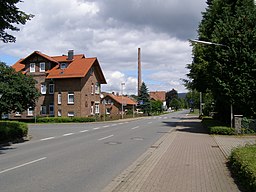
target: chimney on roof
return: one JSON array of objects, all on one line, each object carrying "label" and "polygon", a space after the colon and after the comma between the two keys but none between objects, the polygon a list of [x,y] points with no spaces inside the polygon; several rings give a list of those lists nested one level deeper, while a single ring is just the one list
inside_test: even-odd
[{"label": "chimney on roof", "polygon": [[68,60],[73,60],[74,56],[74,50],[69,50],[68,53]]}]

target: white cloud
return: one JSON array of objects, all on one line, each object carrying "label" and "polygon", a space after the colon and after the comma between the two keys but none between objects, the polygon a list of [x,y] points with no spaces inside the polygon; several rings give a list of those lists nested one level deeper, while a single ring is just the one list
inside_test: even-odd
[{"label": "white cloud", "polygon": [[82,53],[89,57],[97,57],[109,84],[103,86],[103,90],[110,91],[120,91],[120,82],[126,82],[125,91],[128,93],[137,93],[137,49],[141,47],[142,71],[142,77],[149,89],[150,90],[170,90],[174,88],[181,92],[186,91],[180,78],[184,78],[187,71],[185,68],[186,64],[191,62],[191,48],[186,39],[196,37],[196,30],[201,18],[201,13],[205,6],[205,2],[201,0],[185,0],[181,2],[177,0],[107,0],[29,0],[19,4],[22,10],[36,16],[24,26],[20,26],[21,31],[13,33],[17,38],[16,44],[3,44],[0,48],[0,58],[4,61],[1,55],[10,55],[17,58],[25,57],[35,50],[38,50],[49,55],[57,55],[66,54],[69,49],[74,49],[77,54]]}]

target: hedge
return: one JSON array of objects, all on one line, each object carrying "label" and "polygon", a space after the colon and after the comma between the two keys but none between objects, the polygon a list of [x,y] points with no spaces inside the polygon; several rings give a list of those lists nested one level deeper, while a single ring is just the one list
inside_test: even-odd
[{"label": "hedge", "polygon": [[212,134],[228,135],[234,135],[235,133],[235,129],[230,127],[222,126],[211,126],[213,127],[209,127],[209,133]]},{"label": "hedge", "polygon": [[79,122],[94,122],[95,120],[95,118],[89,117],[39,117],[37,120],[38,123],[62,123]]},{"label": "hedge", "polygon": [[0,121],[0,141],[1,143],[18,140],[18,139],[22,139],[22,138],[27,136],[28,132],[28,128],[27,124],[21,122],[11,121]]},{"label": "hedge", "polygon": [[234,149],[231,153],[230,157],[229,158],[229,167],[232,173],[235,177],[237,181],[245,191],[256,191],[256,145],[247,145],[247,146],[239,148]]}]

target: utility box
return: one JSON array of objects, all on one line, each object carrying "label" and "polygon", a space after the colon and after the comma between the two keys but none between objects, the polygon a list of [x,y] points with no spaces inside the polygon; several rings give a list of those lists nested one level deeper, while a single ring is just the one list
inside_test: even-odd
[{"label": "utility box", "polygon": [[235,130],[237,134],[241,134],[242,130],[241,132],[242,128],[241,126],[243,115],[234,115],[235,125]]}]

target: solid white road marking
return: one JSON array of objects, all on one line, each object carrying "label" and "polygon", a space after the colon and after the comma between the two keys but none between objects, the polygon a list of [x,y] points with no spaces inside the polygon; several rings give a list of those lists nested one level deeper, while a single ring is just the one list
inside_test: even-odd
[{"label": "solid white road marking", "polygon": [[111,135],[98,139],[98,141],[104,140],[114,136],[115,135]]},{"label": "solid white road marking", "polygon": [[90,130],[83,130],[81,131],[79,132],[81,133],[88,132]]},{"label": "solid white road marking", "polygon": [[42,141],[50,140],[56,138],[54,137],[47,137],[49,138],[39,139]]},{"label": "solid white road marking", "polygon": [[6,169],[2,171],[0,171],[0,174],[10,171],[16,169],[29,165],[43,160],[47,158],[48,157],[44,157],[42,158],[28,162],[14,167],[7,169]]},{"label": "solid white road marking", "polygon": [[62,135],[65,136],[63,137],[73,135],[75,133],[67,133]]},{"label": "solid white road marking", "polygon": [[130,128],[133,130],[139,128],[139,126],[135,126],[137,127]]}]

